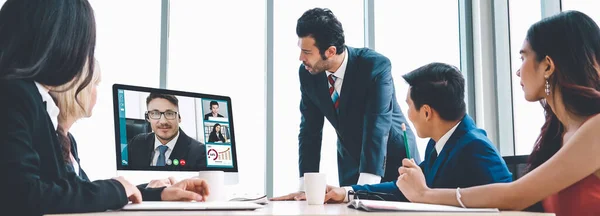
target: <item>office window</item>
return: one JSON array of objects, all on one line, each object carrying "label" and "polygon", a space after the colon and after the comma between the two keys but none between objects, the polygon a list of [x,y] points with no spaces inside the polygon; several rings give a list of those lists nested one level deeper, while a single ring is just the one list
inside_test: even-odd
[{"label": "office window", "polygon": [[101,82],[98,89],[97,103],[91,118],[81,120],[75,123],[71,130],[78,143],[78,148],[82,166],[92,180],[112,177],[116,175],[112,90],[112,85],[116,83],[154,87],[159,87],[160,29],[160,16],[161,0],[130,0],[126,1],[114,0],[89,0],[94,10],[95,15],[97,32],[96,57],[99,62],[102,73]]},{"label": "office window", "polygon": [[570,10],[577,10],[584,13],[592,18],[598,24],[600,24],[600,1],[592,0],[563,0],[561,1],[562,5],[562,9],[563,11]]},{"label": "office window", "polygon": [[[363,0],[358,0],[275,0],[274,5],[274,130],[274,170],[274,195],[281,195],[297,191],[299,177],[298,164],[298,136],[301,117],[299,107],[301,97],[298,70],[301,63],[299,59],[300,50],[297,45],[298,39],[296,32],[297,19],[307,10],[317,7],[328,8],[335,14],[342,24],[344,29],[346,45],[356,47],[364,47],[364,41]],[[336,134],[329,122],[325,120],[323,135],[320,172],[327,173],[327,183],[331,185],[338,185]]]},{"label": "office window", "polygon": [[[509,0],[510,28],[510,43],[511,67],[513,104],[513,111],[515,150],[516,155],[526,155],[531,153],[534,145],[544,121],[544,114],[543,109],[538,102],[530,102],[526,101],[524,95],[520,82],[520,78],[516,75],[516,71],[520,68],[521,64],[520,56],[519,52],[525,39],[527,31],[530,26],[541,19],[541,6],[540,1]],[[498,91],[508,91],[508,89],[498,87]],[[503,106],[499,105],[500,110]]]},{"label": "office window", "polygon": [[232,100],[233,113],[235,117],[235,134],[240,186],[249,192],[264,193],[265,153],[265,107],[265,21],[266,5],[264,0],[251,0],[239,1],[235,0],[215,1],[180,0],[170,0],[170,22],[169,55],[167,83],[167,88],[202,93],[230,96]]},{"label": "office window", "polygon": [[[375,49],[390,59],[392,63],[392,70],[396,91],[396,96],[403,113],[407,114],[408,106],[405,101],[409,86],[401,76],[419,67],[432,62],[441,62],[460,67],[459,13],[458,1],[435,1],[434,5],[429,1],[411,1],[375,0]],[[417,142],[422,160],[429,139],[417,138]],[[416,135],[413,125],[409,122],[411,127]]]}]

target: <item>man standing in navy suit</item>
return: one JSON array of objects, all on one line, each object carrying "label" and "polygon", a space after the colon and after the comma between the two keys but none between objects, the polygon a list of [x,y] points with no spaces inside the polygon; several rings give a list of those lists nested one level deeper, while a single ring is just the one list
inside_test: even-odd
[{"label": "man standing in navy suit", "polygon": [[[501,182],[509,182],[513,179],[504,161],[486,135],[485,131],[476,127],[475,123],[466,113],[466,106],[464,100],[464,79],[458,68],[442,63],[431,63],[405,75],[404,78],[410,86],[406,101],[409,106],[408,117],[414,125],[418,136],[431,138],[426,149],[425,161],[419,164],[425,175],[427,185],[431,188],[463,188]],[[359,184],[341,188],[329,187],[325,199],[329,202],[338,202],[349,201],[353,199],[352,193],[357,191],[372,192],[378,192],[385,200],[408,201],[396,185],[394,180],[386,183],[367,185]],[[384,196],[380,193],[388,193]]]},{"label": "man standing in navy suit", "polygon": [[[395,180],[398,176],[397,170],[401,165],[401,160],[406,157],[404,137],[401,125],[406,122],[396,98],[395,89],[391,71],[391,64],[388,58],[368,48],[353,48],[345,45],[344,32],[341,24],[329,9],[315,8],[305,12],[298,20],[296,31],[299,40],[298,45],[301,50],[299,60],[303,62],[299,69],[299,75],[301,86],[301,96],[300,111],[302,115],[299,137],[299,163],[300,191],[271,200],[291,200],[304,198],[302,179],[306,172],[319,172],[322,132],[325,117],[330,122],[337,134],[337,154],[339,185],[371,184]],[[410,154],[416,159],[420,158],[412,131],[408,127],[407,137]]]}]

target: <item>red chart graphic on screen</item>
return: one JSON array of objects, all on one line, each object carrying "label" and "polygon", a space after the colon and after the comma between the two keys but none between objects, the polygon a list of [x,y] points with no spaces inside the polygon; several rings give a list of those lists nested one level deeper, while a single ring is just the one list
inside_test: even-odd
[{"label": "red chart graphic on screen", "polygon": [[208,157],[207,165],[210,166],[232,166],[232,151],[230,146],[226,145],[207,145],[207,159]]},{"label": "red chart graphic on screen", "polygon": [[208,152],[208,159],[217,160],[218,158],[218,152],[214,149],[210,149]]}]

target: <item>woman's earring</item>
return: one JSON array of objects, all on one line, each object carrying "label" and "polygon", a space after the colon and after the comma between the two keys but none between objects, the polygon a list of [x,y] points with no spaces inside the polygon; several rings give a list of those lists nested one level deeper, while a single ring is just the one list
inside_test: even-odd
[{"label": "woman's earring", "polygon": [[550,86],[548,81],[546,78],[545,85],[545,91],[546,95],[549,95],[550,93]]}]

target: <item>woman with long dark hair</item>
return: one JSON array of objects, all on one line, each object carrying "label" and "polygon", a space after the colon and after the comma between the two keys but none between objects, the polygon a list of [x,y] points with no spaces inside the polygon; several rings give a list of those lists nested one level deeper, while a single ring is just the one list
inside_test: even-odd
[{"label": "woman with long dark hair", "polygon": [[221,125],[218,123],[216,123],[213,127],[211,133],[210,133],[208,142],[226,142],[226,140],[223,135],[222,130],[223,130]]},{"label": "woman with long dark hair", "polygon": [[532,25],[528,31],[521,52],[522,65],[517,74],[520,78],[526,100],[531,101],[541,101],[545,111],[546,120],[530,158],[529,173],[512,183],[494,184],[462,189],[430,189],[426,186],[421,172],[414,162],[405,159],[399,171],[401,175],[396,184],[411,202],[416,202],[442,204],[467,207],[490,207],[503,209],[522,210],[539,202],[545,212],[553,212],[559,215],[600,215],[600,135],[598,131],[600,124],[600,86],[600,28],[591,18],[581,12],[569,11],[547,18]]},{"label": "woman with long dark hair", "polygon": [[[75,88],[75,101],[81,105],[78,95],[92,83],[94,63],[94,53],[96,37],[94,15],[90,4],[85,0],[7,0],[0,10],[0,119],[4,120],[0,126],[0,168],[3,176],[0,181],[4,188],[0,196],[0,209],[5,212],[22,215],[39,215],[53,213],[89,212],[121,208],[130,201],[139,202],[143,199],[140,191],[133,185],[121,177],[108,180],[84,181],[67,168],[57,133],[59,109],[48,92],[53,91],[67,91]],[[195,190],[195,188],[207,188],[203,180],[188,180],[170,187],[159,189],[158,198],[164,200],[192,199],[203,200],[201,195],[185,190],[190,190],[206,195],[206,190]]]}]

